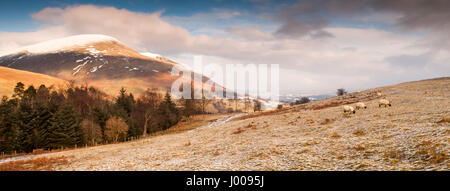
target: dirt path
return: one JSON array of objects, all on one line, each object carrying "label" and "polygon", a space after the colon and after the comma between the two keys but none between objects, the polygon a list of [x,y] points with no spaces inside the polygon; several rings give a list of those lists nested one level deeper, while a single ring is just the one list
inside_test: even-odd
[{"label": "dirt path", "polygon": [[210,127],[224,124],[228,122],[233,119],[247,115],[246,113],[238,113],[240,114],[229,115],[231,116],[224,117],[203,127],[203,128],[206,127]]}]

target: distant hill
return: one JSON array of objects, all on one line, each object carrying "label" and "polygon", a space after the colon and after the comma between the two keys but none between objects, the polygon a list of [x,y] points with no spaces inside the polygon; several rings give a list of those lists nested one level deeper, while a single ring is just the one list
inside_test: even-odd
[{"label": "distant hill", "polygon": [[320,100],[323,99],[335,96],[336,95],[325,94],[321,94],[319,95],[310,95],[306,96],[298,95],[284,95],[280,96],[280,101],[282,102],[289,103],[293,103],[298,100],[299,100],[303,97],[307,97],[308,98],[312,101]]},{"label": "distant hill", "polygon": [[55,87],[68,85],[67,81],[46,75],[35,73],[24,71],[12,69],[4,67],[0,67],[0,97],[5,95],[10,97],[13,93],[13,90],[17,83],[20,82],[24,83],[27,86],[32,85],[38,88],[42,84],[49,86],[54,85]]}]

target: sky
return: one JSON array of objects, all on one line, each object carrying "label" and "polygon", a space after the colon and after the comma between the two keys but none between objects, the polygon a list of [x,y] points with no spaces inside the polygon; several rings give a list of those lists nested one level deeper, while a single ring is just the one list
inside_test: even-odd
[{"label": "sky", "polygon": [[450,18],[450,1],[444,0],[303,0],[296,1],[250,0],[171,1],[167,0],[113,0],[81,1],[49,0],[45,1],[1,0],[0,5],[0,55],[5,55],[18,48],[52,39],[81,34],[102,34],[112,36],[138,51],[158,53],[183,64],[192,64],[194,55],[201,55],[205,63],[228,64],[280,64],[280,93],[285,94],[321,94],[334,93],[337,88],[343,88],[354,91],[403,82],[450,75]]}]

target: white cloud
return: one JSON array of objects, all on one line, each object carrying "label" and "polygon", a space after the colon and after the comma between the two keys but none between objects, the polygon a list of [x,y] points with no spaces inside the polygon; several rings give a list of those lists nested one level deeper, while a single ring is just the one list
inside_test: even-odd
[{"label": "white cloud", "polygon": [[[90,5],[82,5],[63,8],[47,8],[33,15],[33,18],[42,23],[42,27],[35,32],[23,33],[0,33],[0,55],[18,47],[36,43],[42,41],[70,35],[99,33],[112,36],[116,38],[141,52],[155,52],[181,62],[188,62],[190,55],[205,55],[205,61],[221,64],[233,63],[280,64],[281,70],[281,91],[334,92],[335,88],[361,89],[390,84],[410,79],[433,77],[441,75],[449,75],[448,66],[442,63],[449,60],[448,49],[442,49],[434,54],[430,55],[430,63],[423,67],[428,68],[426,75],[419,70],[409,72],[407,67],[394,66],[386,58],[403,55],[421,55],[431,51],[435,44],[423,44],[424,37],[402,34],[374,29],[365,29],[329,27],[322,29],[334,37],[330,38],[315,39],[307,36],[293,39],[285,38],[277,38],[273,34],[277,27],[254,23],[248,27],[242,27],[241,23],[227,28],[206,25],[197,29],[220,35],[195,34],[180,26],[173,24],[175,20],[181,21],[190,19],[181,17],[173,18],[162,17],[161,12],[151,13],[139,13],[112,7],[102,7]],[[220,11],[215,15],[221,19],[228,19],[243,15],[238,12]],[[197,25],[203,18],[211,22],[211,15],[199,13],[195,15]],[[273,32],[268,32],[259,28],[274,28]],[[448,70],[432,70],[438,67]]]},{"label": "white cloud", "polygon": [[273,35],[269,33],[266,33],[262,31],[258,28],[251,28],[233,27],[228,27],[226,31],[239,37],[243,37],[244,39],[253,40],[273,40]]},{"label": "white cloud", "polygon": [[0,56],[14,52],[17,49],[24,46],[34,44],[52,39],[64,37],[71,34],[63,27],[59,26],[52,26],[32,32],[17,33],[15,32],[0,32]]}]

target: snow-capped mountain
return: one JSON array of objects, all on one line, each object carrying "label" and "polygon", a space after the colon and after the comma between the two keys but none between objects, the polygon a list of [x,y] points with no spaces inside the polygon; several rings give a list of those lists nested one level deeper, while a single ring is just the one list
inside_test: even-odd
[{"label": "snow-capped mountain", "polygon": [[66,37],[47,41],[32,45],[20,48],[15,52],[26,52],[32,54],[39,54],[54,53],[64,51],[70,51],[74,50],[78,48],[85,47],[90,44],[93,44],[103,42],[113,42],[120,43],[118,40],[112,37],[104,35],[92,34],[86,34],[84,35],[79,35]]},{"label": "snow-capped mountain", "polygon": [[73,80],[79,83],[87,83],[90,85],[95,85],[106,92],[114,94],[123,86],[136,93],[140,93],[149,88],[155,87],[168,89],[177,76],[171,76],[170,72],[173,66],[178,64],[158,54],[150,53],[140,53],[130,48],[115,38],[103,35],[91,35],[80,35],[52,40],[21,48],[13,53],[0,58],[0,66],[44,74],[60,78],[66,80]]}]

